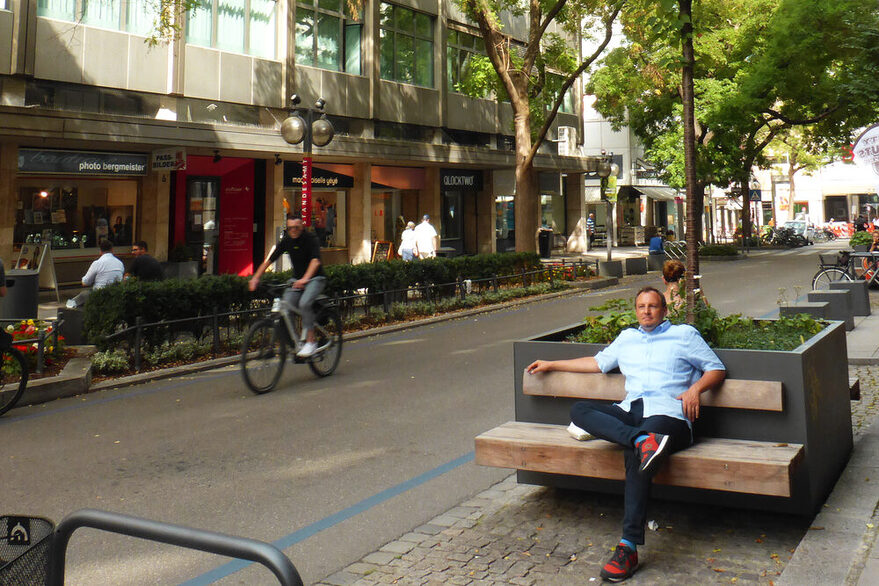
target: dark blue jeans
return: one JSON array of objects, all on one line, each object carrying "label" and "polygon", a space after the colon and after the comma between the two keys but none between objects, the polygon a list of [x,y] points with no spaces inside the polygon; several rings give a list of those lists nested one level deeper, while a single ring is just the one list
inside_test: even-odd
[{"label": "dark blue jeans", "polygon": [[631,404],[629,413],[615,405],[584,401],[575,403],[571,410],[571,420],[574,424],[597,437],[623,446],[626,472],[624,500],[623,538],[638,544],[644,544],[645,528],[652,475],[643,475],[639,473],[640,459],[635,453],[633,442],[638,436],[651,432],[670,435],[668,453],[672,453],[688,447],[692,444],[692,434],[687,423],[681,419],[665,416],[643,417],[643,402],[639,399]]}]

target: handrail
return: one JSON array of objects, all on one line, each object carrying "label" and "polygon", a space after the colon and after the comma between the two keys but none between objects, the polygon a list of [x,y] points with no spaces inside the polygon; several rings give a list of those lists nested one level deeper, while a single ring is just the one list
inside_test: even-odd
[{"label": "handrail", "polygon": [[74,531],[82,527],[86,527],[206,552],[259,563],[271,570],[283,586],[301,586],[303,582],[295,566],[279,549],[265,542],[156,521],[112,512],[93,509],[82,509],[65,517],[56,527],[52,541],[49,558],[49,570],[47,584],[51,586],[63,586],[67,546]]}]

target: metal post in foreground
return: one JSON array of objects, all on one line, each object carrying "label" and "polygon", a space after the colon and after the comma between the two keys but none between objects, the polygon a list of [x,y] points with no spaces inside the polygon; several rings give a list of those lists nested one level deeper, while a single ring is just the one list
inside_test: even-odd
[{"label": "metal post in foreground", "polygon": [[303,583],[294,565],[282,552],[272,545],[264,542],[155,521],[111,512],[91,509],[82,509],[67,516],[56,526],[49,557],[49,578],[47,582],[50,586],[63,586],[67,545],[74,531],[83,527],[87,527],[153,541],[259,563],[270,569],[283,586],[301,586]]}]

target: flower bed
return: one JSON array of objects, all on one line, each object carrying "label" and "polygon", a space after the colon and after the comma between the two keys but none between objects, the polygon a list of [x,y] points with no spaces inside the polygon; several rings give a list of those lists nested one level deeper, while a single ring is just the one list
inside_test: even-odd
[{"label": "flower bed", "polygon": [[[27,361],[29,372],[36,372],[39,347],[39,342],[25,342],[29,340],[39,339],[41,335],[45,335],[44,348],[44,367],[50,369],[59,361],[68,357],[63,336],[57,335],[57,346],[53,335],[53,326],[50,322],[39,320],[27,319],[15,324],[9,324],[6,328],[6,332],[12,336],[13,347],[21,352]],[[2,366],[3,373],[8,375],[19,373],[19,364],[7,355]]]}]

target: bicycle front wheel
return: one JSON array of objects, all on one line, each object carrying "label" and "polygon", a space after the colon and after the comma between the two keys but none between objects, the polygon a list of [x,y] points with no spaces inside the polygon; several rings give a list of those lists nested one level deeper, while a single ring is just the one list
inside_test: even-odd
[{"label": "bicycle front wheel", "polygon": [[814,276],[812,282],[812,286],[813,290],[828,289],[830,288],[830,283],[840,281],[851,281],[853,280],[849,274],[843,269],[830,267],[823,269]]},{"label": "bicycle front wheel", "polygon": [[333,373],[340,360],[342,348],[342,322],[338,311],[332,308],[325,308],[318,313],[315,320],[315,333],[318,349],[308,363],[313,373],[318,376],[324,377]]},{"label": "bicycle front wheel", "polygon": [[241,355],[241,365],[243,378],[249,389],[254,393],[261,394],[273,390],[281,376],[284,367],[286,355],[286,343],[279,323],[271,319],[263,319],[255,323],[249,328],[242,344]]},{"label": "bicycle front wheel", "polygon": [[0,416],[16,405],[26,389],[28,378],[28,367],[25,359],[21,352],[14,348],[0,350]]}]

